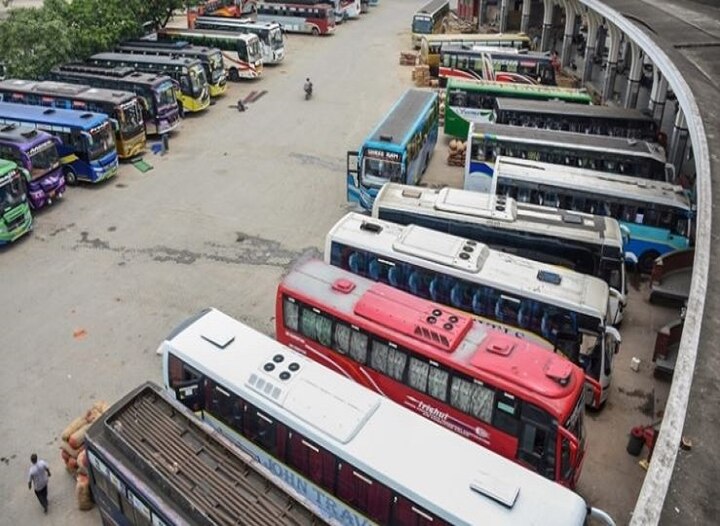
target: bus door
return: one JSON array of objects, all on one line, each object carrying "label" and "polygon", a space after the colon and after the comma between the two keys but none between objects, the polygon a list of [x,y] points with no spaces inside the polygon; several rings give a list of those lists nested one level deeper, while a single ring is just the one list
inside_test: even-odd
[{"label": "bus door", "polygon": [[554,461],[556,457],[556,438],[549,415],[531,404],[526,402],[522,404],[521,425],[518,447],[517,457],[520,462],[528,466],[541,475],[552,480],[555,476],[555,468]]},{"label": "bus door", "polygon": [[204,387],[203,376],[196,370],[173,355],[171,353],[168,357],[170,387],[173,391],[177,400],[196,413],[204,408]]},{"label": "bus door", "polygon": [[347,193],[347,202],[360,203],[359,187],[359,151],[347,151],[347,173],[346,177]]}]

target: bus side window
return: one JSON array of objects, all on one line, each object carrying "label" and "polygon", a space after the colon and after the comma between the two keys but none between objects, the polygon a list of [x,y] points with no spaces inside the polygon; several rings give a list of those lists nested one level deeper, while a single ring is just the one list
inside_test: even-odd
[{"label": "bus side window", "polygon": [[427,382],[429,370],[429,363],[414,357],[410,357],[410,360],[408,376],[408,385],[412,388],[424,393],[427,391]]},{"label": "bus side window", "polygon": [[551,422],[549,420],[548,415],[541,410],[529,404],[525,403],[522,408],[522,428],[518,451],[518,457],[534,467],[542,475],[548,477],[554,477],[555,441],[554,433],[550,431]]},{"label": "bus side window", "polygon": [[498,391],[494,410],[493,425],[499,429],[513,436],[517,436],[519,431],[519,412],[520,402],[513,396],[503,392]]},{"label": "bus side window", "polygon": [[430,297],[429,290],[429,285],[431,278],[429,272],[416,268],[411,271],[408,278],[407,289],[414,295],[427,299]]},{"label": "bus side window", "polygon": [[362,512],[372,520],[382,524],[387,523],[390,513],[392,494],[388,488],[348,463],[339,462],[337,470],[337,487],[336,496]]},{"label": "bus side window", "polygon": [[457,281],[452,288],[450,292],[450,304],[454,307],[463,310],[468,311],[472,309],[472,295],[470,287],[463,282]]},{"label": "bus side window", "polygon": [[352,330],[350,340],[349,356],[354,360],[364,365],[367,361],[368,345],[369,339],[367,335],[359,331]]},{"label": "bus side window", "polygon": [[411,501],[400,495],[393,496],[392,515],[390,524],[395,525],[430,526],[447,526],[447,523],[416,505]]},{"label": "bus side window", "polygon": [[450,404],[454,407],[487,423],[491,422],[494,403],[494,397],[495,393],[493,389],[478,382],[455,375],[452,379],[450,390]]},{"label": "bus side window", "polygon": [[376,340],[372,342],[370,366],[374,369],[398,381],[403,381],[405,369],[407,362],[407,355],[405,352],[392,347],[388,344]]},{"label": "bus side window", "polygon": [[295,468],[311,480],[322,487],[332,492],[334,491],[336,466],[336,460],[334,455],[309,440],[300,434],[294,431],[288,433],[288,439],[286,451],[286,458],[289,465]]},{"label": "bus side window", "polygon": [[430,367],[428,377],[428,394],[433,397],[443,402],[447,402],[447,397],[449,381],[450,376],[449,372],[437,365],[430,364],[429,367]]},{"label": "bus side window", "polygon": [[347,263],[347,267],[352,273],[360,275],[365,277],[366,265],[366,256],[364,253],[357,251],[352,251],[348,257]]},{"label": "bus side window", "polygon": [[212,380],[208,379],[207,390],[207,409],[214,417],[228,425],[232,429],[240,433],[243,428],[243,400],[229,390],[224,388]]},{"label": "bus side window", "polygon": [[286,296],[283,299],[283,320],[284,326],[292,330],[297,332],[299,327],[299,307],[297,303]]},{"label": "bus side window", "polygon": [[273,419],[262,413],[251,404],[246,403],[243,418],[243,434],[254,443],[266,451],[273,455],[277,454],[276,434],[277,430],[277,424]]}]

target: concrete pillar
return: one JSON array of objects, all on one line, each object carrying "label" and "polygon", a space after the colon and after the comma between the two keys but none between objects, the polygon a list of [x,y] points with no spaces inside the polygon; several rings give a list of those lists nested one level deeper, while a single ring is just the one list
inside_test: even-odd
[{"label": "concrete pillar", "polygon": [[635,108],[637,105],[637,101],[640,87],[640,83],[643,73],[643,57],[641,49],[634,43],[630,43],[630,53],[627,54],[625,60],[631,59],[631,63],[626,90],[624,102],[624,108]]},{"label": "concrete pillar", "polygon": [[510,0],[501,0],[500,11],[498,26],[500,33],[504,33],[507,27],[508,11],[509,11],[508,6]]},{"label": "concrete pillar", "polygon": [[529,27],[532,0],[523,0],[522,7],[521,21],[520,32],[527,34]]},{"label": "concrete pillar", "polygon": [[550,46],[550,34],[552,27],[552,18],[555,1],[553,0],[543,0],[544,10],[542,33],[540,51],[548,51]]},{"label": "concrete pillar", "polygon": [[614,94],[614,89],[617,71],[617,65],[620,47],[621,32],[613,25],[608,22],[608,30],[610,38],[610,43],[606,69],[602,93],[602,102],[605,103],[613,98]]},{"label": "concrete pillar", "polygon": [[606,45],[607,36],[608,34],[608,30],[606,25],[601,25],[598,29],[598,34],[597,39],[595,56],[593,58],[601,57]]},{"label": "concrete pillar", "polygon": [[588,12],[587,17],[588,25],[588,29],[585,53],[585,62],[581,80],[583,85],[591,80],[597,43],[598,30],[600,25],[600,18],[589,12]]},{"label": "concrete pillar", "polygon": [[487,0],[479,0],[478,15],[478,24],[480,28],[487,23]]},{"label": "concrete pillar", "polygon": [[653,77],[654,77],[653,85],[651,91],[649,105],[649,110],[653,118],[659,126],[662,126],[663,118],[667,96],[668,83],[666,78],[661,73],[657,67],[654,67]]},{"label": "concrete pillar", "polygon": [[688,138],[688,132],[686,120],[681,109],[678,109],[673,128],[669,144],[668,161],[675,168],[675,181],[680,173],[684,159]]},{"label": "concrete pillar", "polygon": [[564,68],[570,64],[571,54],[571,49],[575,28],[575,23],[577,12],[576,4],[571,0],[564,0],[563,4],[565,9],[565,26],[564,33],[561,56],[561,67]]}]

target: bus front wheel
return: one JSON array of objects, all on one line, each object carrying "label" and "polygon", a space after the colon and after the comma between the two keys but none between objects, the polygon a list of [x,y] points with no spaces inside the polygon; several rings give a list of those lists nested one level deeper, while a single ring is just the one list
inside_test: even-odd
[{"label": "bus front wheel", "polygon": [[235,67],[229,69],[228,76],[229,76],[229,80],[233,82],[237,82],[240,80],[240,76],[238,71]]},{"label": "bus front wheel", "polygon": [[640,272],[648,274],[652,271],[655,261],[660,254],[656,251],[652,250],[645,253],[641,256],[639,260],[638,265]]},{"label": "bus front wheel", "polygon": [[68,185],[73,185],[73,186],[77,184],[77,176],[73,169],[72,168],[68,168],[65,173],[65,180]]},{"label": "bus front wheel", "polygon": [[312,35],[314,36],[318,36],[320,35],[320,31],[319,30],[317,27],[313,27],[312,30]]}]

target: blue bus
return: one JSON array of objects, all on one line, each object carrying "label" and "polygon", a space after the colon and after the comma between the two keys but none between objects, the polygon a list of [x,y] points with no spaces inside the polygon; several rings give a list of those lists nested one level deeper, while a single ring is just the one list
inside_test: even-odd
[{"label": "blue bus", "polygon": [[388,182],[417,185],[428,165],[438,138],[439,106],[437,93],[414,89],[410,89],[398,100],[383,120],[366,139],[358,151],[347,151],[347,201],[359,203],[366,210],[372,209],[374,199],[382,185]]},{"label": "blue bus", "polygon": [[70,184],[85,181],[95,183],[105,180],[118,174],[118,156],[115,144],[113,128],[108,116],[104,114],[39,106],[0,102],[0,124],[15,124],[29,126],[49,133],[59,138],[63,142],[57,146],[66,181]]},{"label": "blue bus", "polygon": [[508,196],[522,203],[540,204],[557,209],[591,213],[615,218],[626,232],[628,239],[624,246],[627,261],[637,265],[642,272],[650,272],[657,257],[672,251],[686,249],[691,245],[695,210],[688,192],[678,185],[572,167],[501,156],[496,161],[491,193]]}]

